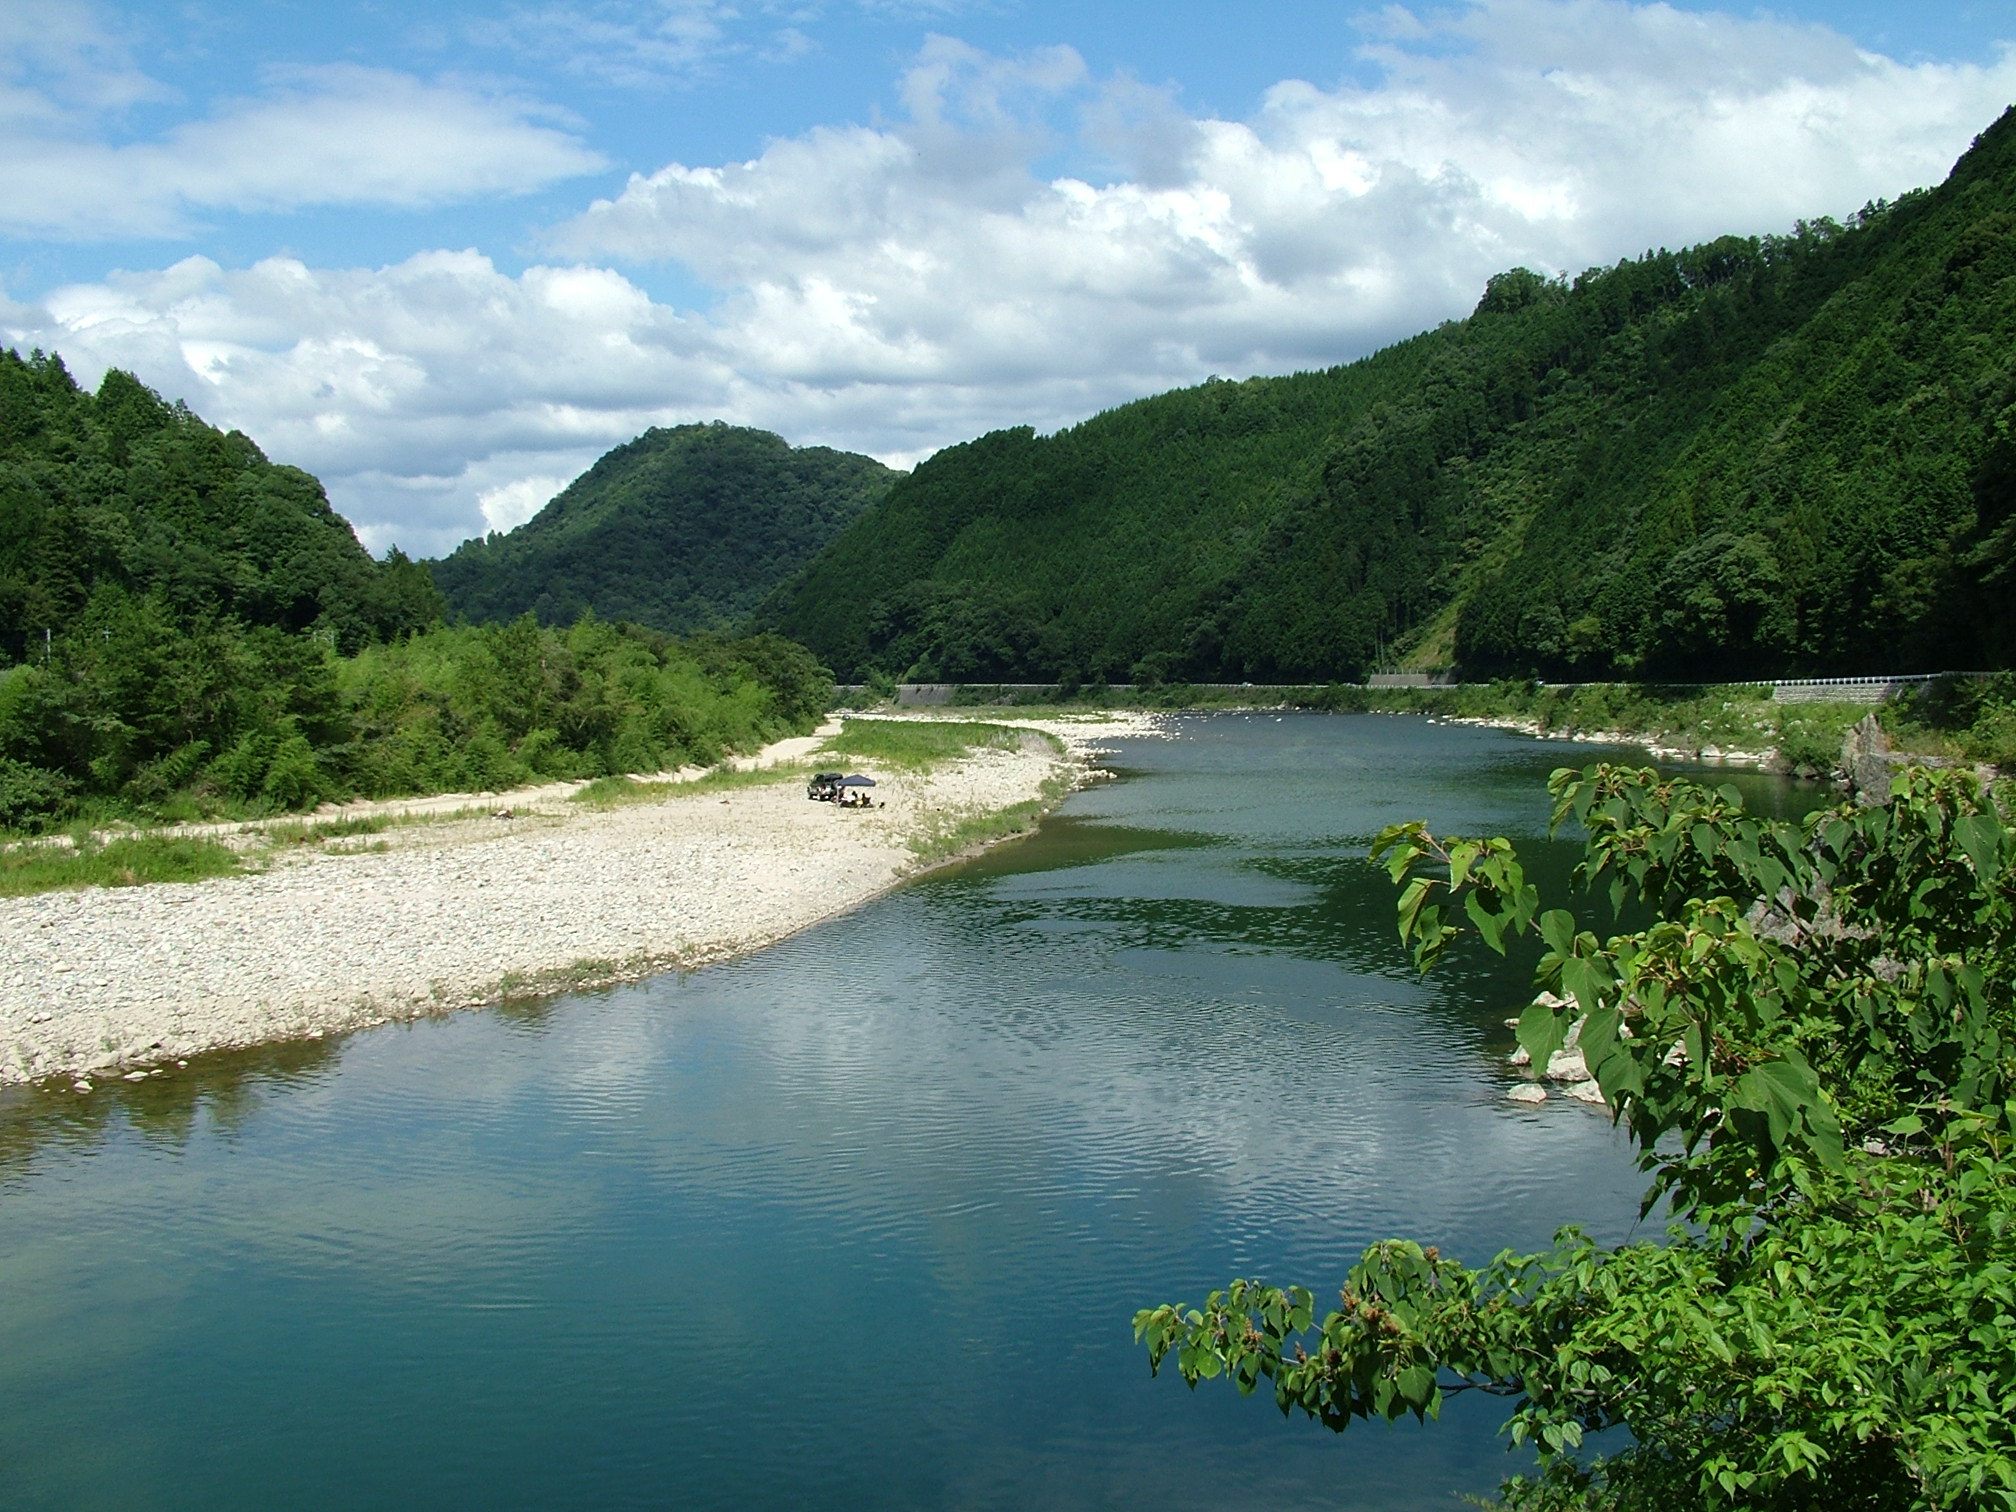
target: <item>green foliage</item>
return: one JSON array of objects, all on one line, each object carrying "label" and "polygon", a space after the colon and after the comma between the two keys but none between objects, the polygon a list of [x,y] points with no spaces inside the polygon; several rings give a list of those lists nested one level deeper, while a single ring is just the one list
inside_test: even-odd
[{"label": "green foliage", "polygon": [[897,474],[869,458],[821,447],[793,448],[770,433],[717,423],[653,430],[609,452],[522,527],[465,543],[447,558],[427,564],[453,612],[479,622],[504,622],[529,612],[542,623],[565,626],[587,612],[679,634],[739,625],[762,598],[884,494]]},{"label": "green foliage", "polygon": [[541,627],[528,615],[506,626],[455,627],[368,650],[339,667],[342,700],[355,711],[357,756],[344,770],[356,790],[373,795],[448,790],[495,790],[536,780],[644,773],[715,761],[809,727],[830,696],[830,683],[802,649],[766,636],[752,642],[680,641],[645,630],[586,619],[564,632]]},{"label": "green foliage", "polygon": [[814,725],[830,698],[830,680],[803,649],[774,638],[684,640],[587,619],[562,633],[523,618],[507,626],[445,628],[365,647],[346,659],[310,637],[212,619],[179,632],[157,601],[102,589],[77,630],[54,639],[48,661],[0,673],[0,826],[32,832],[81,810],[160,818],[299,810],[327,800],[458,790],[498,790],[523,783],[704,764]]},{"label": "green foliage", "polygon": [[[1417,822],[1382,833],[1374,850],[1401,885],[1400,933],[1426,968],[1470,927],[1493,949],[1531,931],[1544,940],[1539,999],[1520,1019],[1519,1041],[1542,1066],[1574,1030],[1590,1071],[1654,1177],[1646,1209],[1664,1197],[1681,1220],[1665,1241],[1602,1248],[1570,1229],[1546,1255],[1501,1255],[1478,1271],[1404,1240],[1373,1245],[1346,1279],[1341,1307],[1318,1319],[1311,1292],[1238,1280],[1197,1308],[1168,1304],[1136,1315],[1137,1336],[1192,1383],[1225,1375],[1247,1393],[1269,1381],[1278,1405],[1342,1430],[1357,1418],[1436,1417],[1447,1393],[1474,1389],[1511,1399],[1511,1440],[1539,1449],[1541,1473],[1507,1481],[1504,1500],[1515,1508],[2010,1508],[2016,1501],[2016,834],[1969,773],[1904,771],[1887,806],[1824,810],[1795,825],[1749,815],[1736,794],[1619,767],[1554,774],[1555,825],[1580,824],[1588,835],[1579,883],[1655,909],[1648,928],[1600,939],[1564,910],[1544,910],[1506,841],[1440,840]],[[1629,1438],[1602,1455],[1595,1436],[1621,1428]]]},{"label": "green foliage", "polygon": [[1133,403],[1042,439],[1025,427],[944,450],[898,484],[763,608],[764,621],[805,642],[852,682],[874,673],[951,681],[1354,681],[1383,664],[1461,664],[1471,675],[1690,680],[2008,664],[2016,647],[2016,366],[2016,114],[1991,126],[1942,187],[1862,212],[1850,226],[1803,222],[1790,236],[1730,237],[1553,282],[1521,269],[1492,278],[1475,313],[1344,368],[1201,386]]},{"label": "green foliage", "polygon": [[501,627],[445,629],[429,573],[396,551],[375,563],[307,474],[270,464],[242,434],[222,434],[115,370],[92,396],[77,389],[59,359],[0,352],[0,830],[38,832],[81,812],[173,819],[215,812],[274,813],[350,796],[498,788],[541,777],[597,775],[706,761],[814,723],[830,700],[831,678],[803,648],[777,637],[672,639],[587,618],[561,633],[525,617]]},{"label": "green foliage", "polygon": [[19,896],[33,893],[97,886],[124,886],[163,882],[192,882],[240,871],[242,862],[235,852],[213,841],[191,837],[155,835],[122,837],[100,844],[86,832],[71,846],[42,842],[0,848],[0,896]]},{"label": "green foliage", "polygon": [[825,741],[819,754],[893,766],[926,767],[942,761],[961,759],[979,748],[1017,749],[1025,732],[1014,728],[960,719],[926,720],[847,719],[840,733]]},{"label": "green foliage", "polygon": [[2016,770],[2016,674],[2004,672],[1987,679],[1941,679],[1903,698],[1885,719],[1913,749],[1938,750],[1943,744],[1947,753],[1967,759],[1988,762],[2008,770]]},{"label": "green foliage", "polygon": [[59,358],[0,350],[0,664],[39,661],[45,640],[75,630],[105,593],[152,600],[162,621],[176,627],[224,618],[291,632],[312,630],[344,650],[423,627],[438,618],[439,605],[425,572],[395,551],[384,564],[372,561],[311,475],[271,464],[241,432],[221,433],[116,369],[107,373],[95,396],[78,389]]}]

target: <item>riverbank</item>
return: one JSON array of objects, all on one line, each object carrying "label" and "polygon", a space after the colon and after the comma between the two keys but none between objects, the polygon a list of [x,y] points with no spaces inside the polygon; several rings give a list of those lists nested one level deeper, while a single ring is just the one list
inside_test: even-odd
[{"label": "riverbank", "polygon": [[474,795],[437,799],[438,815],[345,843],[272,852],[259,872],[192,883],[50,892],[0,901],[0,1084],[61,1078],[82,1089],[105,1073],[138,1076],[206,1051],[339,1033],[372,1025],[706,964],[761,948],[873,897],[964,846],[999,837],[989,819],[1035,808],[1086,780],[1101,741],[1154,728],[1149,715],[1002,720],[1036,735],[1014,747],[978,747],[959,760],[880,774],[879,808],[852,811],[806,801],[792,762],[817,755],[810,739],[764,753],[776,777],[644,787],[607,806],[575,803],[573,791],[528,790],[478,799]]},{"label": "riverbank", "polygon": [[[1518,680],[1426,687],[1171,685],[1158,688],[1091,689],[1047,707],[1199,712],[1257,709],[1419,715],[1432,720],[1507,729],[1544,739],[1636,747],[1660,761],[1729,765],[1813,778],[1839,775],[1847,732],[1873,711],[1898,754],[1935,762],[2016,768],[2016,678],[2004,673],[1993,679],[1945,678],[1875,703],[1812,698],[1778,701],[1767,683],[1679,686],[1644,683],[1541,684]],[[1030,703],[978,704],[993,689],[949,689],[950,704],[970,716],[986,706],[1018,713]]]}]

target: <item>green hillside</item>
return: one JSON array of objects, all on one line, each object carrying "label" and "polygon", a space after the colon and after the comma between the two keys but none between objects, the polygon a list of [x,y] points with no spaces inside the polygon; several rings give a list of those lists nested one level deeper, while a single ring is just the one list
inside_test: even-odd
[{"label": "green hillside", "polygon": [[2007,115],[1979,139],[1944,186],[1777,237],[1724,239],[1552,282],[1520,269],[1493,278],[1474,315],[1329,372],[1207,384],[1127,405],[1047,438],[1014,429],[945,450],[921,466],[764,605],[763,622],[807,643],[843,677],[879,673],[974,681],[1058,677],[1282,681],[1358,677],[1377,666],[1462,664],[1467,673],[1687,678],[2008,664],[2016,397],[2016,120]]},{"label": "green hillside", "polygon": [[107,373],[95,395],[79,389],[59,358],[0,349],[0,665],[39,656],[45,641],[74,627],[93,601],[151,594],[175,618],[227,616],[244,625],[318,631],[344,649],[426,624],[439,614],[426,574],[396,554],[385,565],[372,560],[309,473],[271,463],[243,433],[218,431],[116,369]]},{"label": "green hillside", "polygon": [[624,620],[675,633],[723,627],[744,619],[768,593],[884,494],[898,475],[870,458],[820,447],[792,448],[774,434],[717,423],[654,430],[608,453],[521,528],[469,542],[429,567],[452,612],[478,622],[502,622],[529,611],[545,624],[570,624],[588,609],[606,620]]},{"label": "green hillside", "polygon": [[269,813],[352,796],[502,788],[538,777],[591,777],[707,761],[813,725],[828,704],[831,680],[803,649],[775,637],[675,639],[648,629],[585,618],[562,633],[524,618],[503,626],[442,628],[440,601],[424,568],[397,555],[374,562],[307,473],[271,464],[243,434],[220,432],[116,370],[91,394],[78,388],[58,358],[0,351],[0,832],[41,830],[78,819],[172,819]]}]

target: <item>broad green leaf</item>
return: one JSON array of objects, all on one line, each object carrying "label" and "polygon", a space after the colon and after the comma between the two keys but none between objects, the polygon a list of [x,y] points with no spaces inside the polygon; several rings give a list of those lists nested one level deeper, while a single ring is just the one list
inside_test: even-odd
[{"label": "broad green leaf", "polygon": [[1954,833],[1972,864],[1976,877],[1984,884],[1993,883],[2002,873],[2005,831],[1993,813],[1989,812],[1964,816],[1955,821]]},{"label": "broad green leaf", "polygon": [[1510,920],[1507,915],[1498,911],[1491,906],[1480,891],[1473,889],[1465,898],[1465,911],[1488,946],[1501,955],[1505,952],[1503,937]]},{"label": "broad green leaf", "polygon": [[1575,933],[1574,916],[1565,910],[1556,909],[1547,911],[1540,916],[1541,933],[1549,948],[1562,956],[1572,955]]},{"label": "broad green leaf", "polygon": [[1572,1020],[1569,1008],[1555,1009],[1535,1001],[1522,1012],[1517,1032],[1518,1042],[1528,1053],[1535,1068],[1544,1069],[1553,1055],[1561,1048]]}]

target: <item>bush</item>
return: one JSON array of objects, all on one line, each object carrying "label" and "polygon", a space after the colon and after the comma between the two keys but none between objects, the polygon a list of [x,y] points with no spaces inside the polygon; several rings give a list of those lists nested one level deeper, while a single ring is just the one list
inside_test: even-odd
[{"label": "bush", "polygon": [[0,828],[36,833],[65,811],[76,784],[64,775],[0,756]]}]

